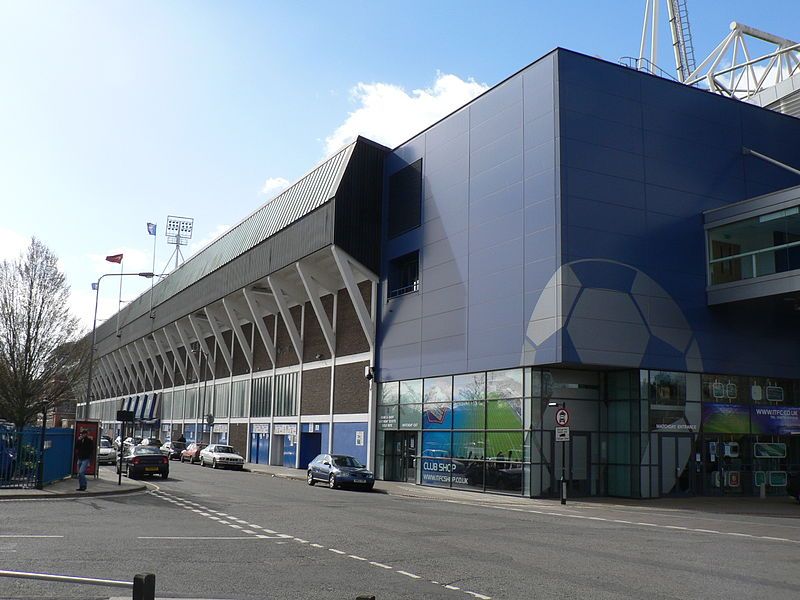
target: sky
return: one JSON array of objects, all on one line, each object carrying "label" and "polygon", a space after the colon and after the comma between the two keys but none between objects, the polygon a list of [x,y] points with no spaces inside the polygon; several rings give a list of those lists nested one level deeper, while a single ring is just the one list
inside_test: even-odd
[{"label": "sky", "polygon": [[[168,272],[175,260],[163,234],[167,215],[194,217],[193,238],[183,254],[187,258],[312,169],[315,165],[359,134],[393,147],[558,46],[612,61],[638,54],[645,0],[498,1],[314,2],[292,1],[70,1],[0,0],[0,259],[15,259],[35,235],[56,254],[71,287],[71,308],[89,330],[96,300],[90,284],[103,274],[120,272],[118,266],[105,261],[104,256],[122,253],[124,272]],[[789,39],[800,39],[800,1],[777,0],[767,12],[756,2],[687,0],[698,63],[726,36],[733,19]],[[104,278],[99,297],[98,322],[113,316],[119,304],[119,278]],[[662,1],[660,66],[674,71],[664,5]],[[125,277],[121,302],[131,301],[151,284],[145,279]],[[146,222],[157,223],[157,237],[148,236]]]}]

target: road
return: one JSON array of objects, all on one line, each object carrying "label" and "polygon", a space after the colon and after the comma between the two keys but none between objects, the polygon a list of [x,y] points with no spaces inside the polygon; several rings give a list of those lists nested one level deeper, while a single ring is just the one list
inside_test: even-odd
[{"label": "road", "polygon": [[[230,599],[354,599],[361,594],[374,594],[378,600],[388,599],[647,598],[746,598],[795,599],[800,597],[800,518],[734,515],[645,507],[510,499],[458,492],[436,499],[309,487],[304,482],[243,472],[218,471],[172,462],[171,479],[152,481],[151,491],[132,495],[49,500],[5,500],[0,503],[0,568],[127,580],[140,571],[156,573],[158,597]],[[105,598],[124,595],[122,590],[0,579],[0,598]]]}]

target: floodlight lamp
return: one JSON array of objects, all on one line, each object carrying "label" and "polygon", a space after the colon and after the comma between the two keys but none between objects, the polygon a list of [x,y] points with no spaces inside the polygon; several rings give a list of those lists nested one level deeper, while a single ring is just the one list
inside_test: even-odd
[{"label": "floodlight lamp", "polygon": [[165,231],[168,242],[169,244],[186,245],[188,239],[191,239],[193,231],[193,218],[174,216],[168,216]]},{"label": "floodlight lamp", "polygon": [[559,406],[559,403],[553,401],[549,401],[547,405],[549,407],[554,407]]}]

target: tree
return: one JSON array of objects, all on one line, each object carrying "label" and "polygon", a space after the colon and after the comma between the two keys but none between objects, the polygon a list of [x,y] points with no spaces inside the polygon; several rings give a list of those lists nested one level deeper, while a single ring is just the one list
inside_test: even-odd
[{"label": "tree", "polygon": [[70,314],[68,304],[70,290],[64,274],[59,271],[55,254],[38,239],[32,238],[31,243],[16,261],[4,260],[0,266],[0,417],[12,422],[20,429],[35,420],[38,414],[69,398],[85,374],[88,363],[88,344],[86,339],[82,340],[78,319]]}]

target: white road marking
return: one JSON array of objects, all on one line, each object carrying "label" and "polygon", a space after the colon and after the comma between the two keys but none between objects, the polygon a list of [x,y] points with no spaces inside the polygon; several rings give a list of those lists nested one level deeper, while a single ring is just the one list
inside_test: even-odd
[{"label": "white road marking", "polygon": [[216,521],[221,522],[222,520],[218,517],[214,516],[210,516],[209,518]]},{"label": "white road marking", "polygon": [[249,526],[254,529],[264,529],[263,527],[258,525],[252,524]]},{"label": "white road marking", "polygon": [[369,564],[385,569],[390,570],[392,569],[392,567],[388,565],[382,563],[371,561],[370,560]]},{"label": "white road marking", "polygon": [[141,536],[136,539],[145,540],[250,540],[257,539],[252,536]]},{"label": "white road marking", "polygon": [[472,595],[472,596],[481,600],[491,600],[491,597],[485,595],[470,591],[465,591],[466,594]]},{"label": "white road marking", "polygon": [[455,590],[460,590],[460,588],[456,586],[450,585],[449,584],[444,586],[446,589]]},{"label": "white road marking", "polygon": [[63,535],[47,535],[25,534],[9,534],[5,535],[0,535],[0,538],[7,539],[29,539],[46,538],[44,539],[53,538],[63,538]]},{"label": "white road marking", "polygon": [[421,577],[412,573],[405,571],[401,570],[397,570],[396,572],[403,575],[410,577],[414,579],[421,579]]},{"label": "white road marking", "polygon": [[275,534],[276,532],[272,530],[265,528],[261,527],[264,531],[268,533]]},{"label": "white road marking", "polygon": [[220,519],[218,522],[221,524],[229,525],[230,523],[229,521]]},{"label": "white road marking", "polygon": [[329,552],[330,551],[337,554],[344,555],[347,553],[337,549],[329,548]]},{"label": "white road marking", "polygon": [[309,545],[316,548],[323,548],[325,547],[321,545],[316,543],[313,543]]},{"label": "white road marking", "polygon": [[242,532],[245,533],[252,535],[255,535],[256,533],[255,531],[248,529],[243,529]]},{"label": "white road marking", "polygon": [[230,527],[238,529],[242,529],[242,526],[241,526],[237,524],[229,524],[229,528]]},{"label": "white road marking", "polygon": [[295,537],[294,539],[296,542],[305,544],[309,542],[307,540]]},{"label": "white road marking", "polygon": [[[365,561],[368,559],[355,555],[351,555],[353,554],[347,556],[350,558],[352,558],[361,561]],[[311,545],[314,546],[314,544]]]}]

